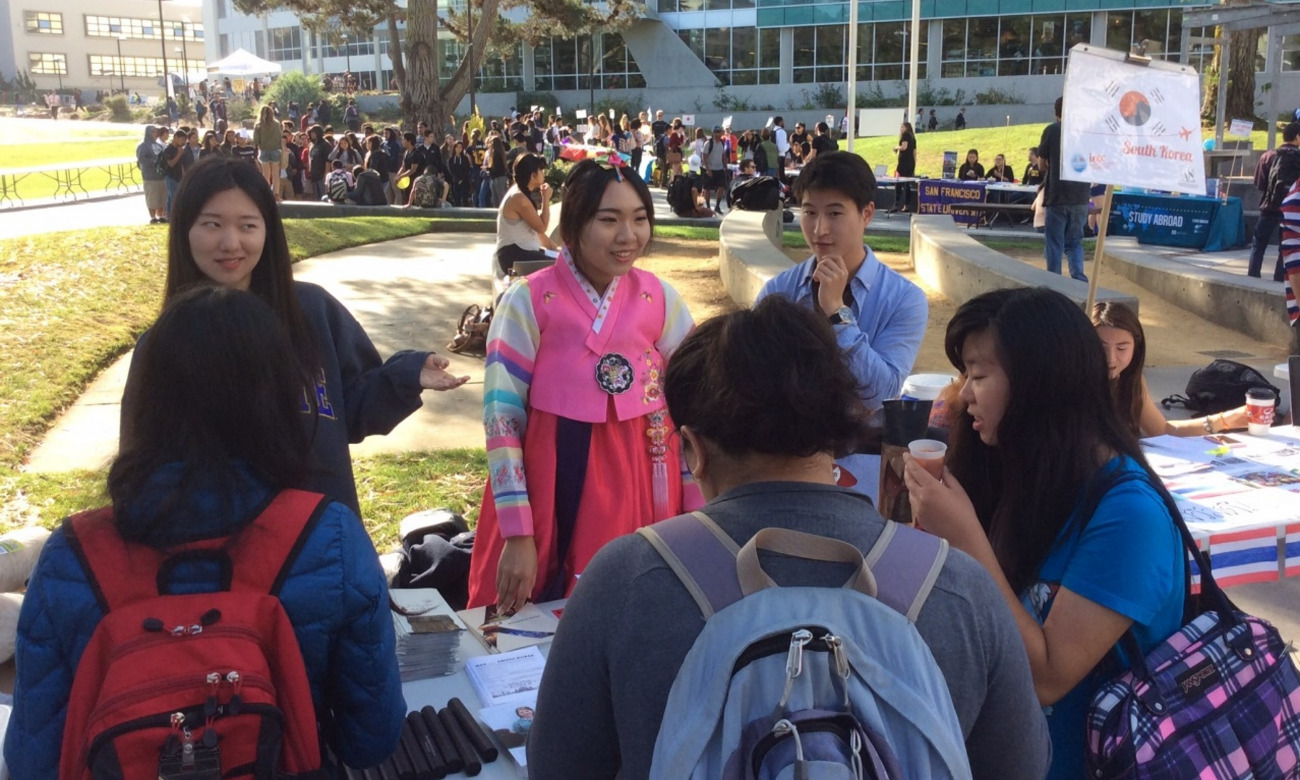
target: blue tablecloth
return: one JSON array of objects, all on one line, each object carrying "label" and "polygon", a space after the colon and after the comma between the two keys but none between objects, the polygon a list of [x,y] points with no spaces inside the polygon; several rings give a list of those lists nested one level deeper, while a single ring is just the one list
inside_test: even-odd
[{"label": "blue tablecloth", "polygon": [[1109,227],[1109,235],[1134,236],[1140,243],[1193,248],[1209,251],[1221,251],[1244,245],[1246,241],[1243,207],[1241,198],[1231,197],[1225,201],[1203,197],[1181,197],[1123,192],[1113,194]]}]

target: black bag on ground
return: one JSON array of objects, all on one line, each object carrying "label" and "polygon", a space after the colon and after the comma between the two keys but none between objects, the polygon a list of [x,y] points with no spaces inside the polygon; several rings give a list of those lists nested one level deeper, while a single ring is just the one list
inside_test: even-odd
[{"label": "black bag on ground", "polygon": [[438,509],[408,517],[402,524],[402,539],[403,557],[392,588],[436,588],[453,609],[460,610],[466,607],[468,599],[468,582],[470,561],[475,535],[462,516],[447,509]]},{"label": "black bag on ground", "polygon": [[691,177],[684,175],[680,175],[673,178],[669,185],[666,196],[667,202],[674,214],[678,216],[691,216],[695,210],[695,205],[691,194],[692,184]]},{"label": "black bag on ground", "polygon": [[737,209],[749,211],[770,211],[781,207],[781,184],[775,177],[767,176],[758,176],[738,183],[730,193]]},{"label": "black bag on ground", "polygon": [[1161,404],[1166,408],[1178,403],[1198,415],[1215,414],[1242,406],[1245,402],[1246,392],[1253,388],[1267,388],[1273,391],[1276,399],[1280,398],[1280,390],[1269,382],[1260,372],[1246,365],[1226,359],[1216,359],[1207,366],[1194,371],[1186,386],[1185,395],[1172,395],[1162,400]]}]

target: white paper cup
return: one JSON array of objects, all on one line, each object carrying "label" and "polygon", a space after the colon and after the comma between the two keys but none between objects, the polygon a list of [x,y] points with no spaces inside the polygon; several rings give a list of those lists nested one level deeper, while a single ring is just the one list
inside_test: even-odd
[{"label": "white paper cup", "polygon": [[1275,408],[1274,400],[1275,396],[1272,390],[1267,388],[1253,388],[1246,392],[1246,402],[1249,434],[1255,436],[1267,436],[1274,420]]},{"label": "white paper cup", "polygon": [[913,458],[933,476],[937,479],[942,479],[947,445],[940,441],[928,439],[919,439],[908,443],[909,451]]}]

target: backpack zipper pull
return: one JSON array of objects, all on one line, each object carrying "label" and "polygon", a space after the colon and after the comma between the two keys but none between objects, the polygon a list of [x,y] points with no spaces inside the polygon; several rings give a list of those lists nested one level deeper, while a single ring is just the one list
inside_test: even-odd
[{"label": "backpack zipper pull", "polygon": [[787,678],[791,679],[800,675],[802,670],[802,659],[803,649],[814,637],[808,629],[800,629],[792,633],[786,668]]},{"label": "backpack zipper pull", "polygon": [[226,679],[232,686],[232,695],[227,706],[227,712],[231,715],[238,715],[242,708],[242,679],[240,673],[236,670],[232,670],[226,675]]},{"label": "backpack zipper pull", "polygon": [[165,756],[177,755],[181,750],[180,736],[184,721],[184,714],[180,712],[175,712],[170,717],[171,730],[164,743],[161,753]]},{"label": "backpack zipper pull", "polygon": [[222,675],[218,672],[213,671],[206,676],[206,681],[209,686],[209,695],[204,704],[203,713],[206,721],[210,721],[216,714],[218,707],[218,697],[219,689],[222,679]]},{"label": "backpack zipper pull", "polygon": [[829,660],[833,668],[833,674],[840,679],[840,687],[843,693],[843,704],[847,712],[851,710],[848,680],[851,669],[844,651],[842,639],[828,632],[820,639],[831,651],[831,656]]},{"label": "backpack zipper pull", "polygon": [[787,658],[786,671],[786,680],[782,696],[776,710],[777,715],[784,711],[793,687],[794,680],[802,673],[803,647],[813,640],[813,634],[806,629],[799,629],[791,634],[791,640]]},{"label": "backpack zipper pull", "polygon": [[808,765],[805,759],[800,736],[797,728],[790,720],[782,718],[773,726],[772,734],[780,738],[788,736],[793,737],[795,745],[794,780],[809,780]]}]

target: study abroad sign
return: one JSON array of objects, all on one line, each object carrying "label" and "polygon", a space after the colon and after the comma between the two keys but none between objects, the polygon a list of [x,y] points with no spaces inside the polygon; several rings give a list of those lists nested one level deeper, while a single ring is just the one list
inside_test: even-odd
[{"label": "study abroad sign", "polygon": [[1199,78],[1194,68],[1156,60],[1147,64],[1131,61],[1122,53],[1079,44],[1070,50],[1064,90],[1061,144],[1060,177],[1067,180],[1204,195],[1206,190],[1199,110],[1200,105]]}]

